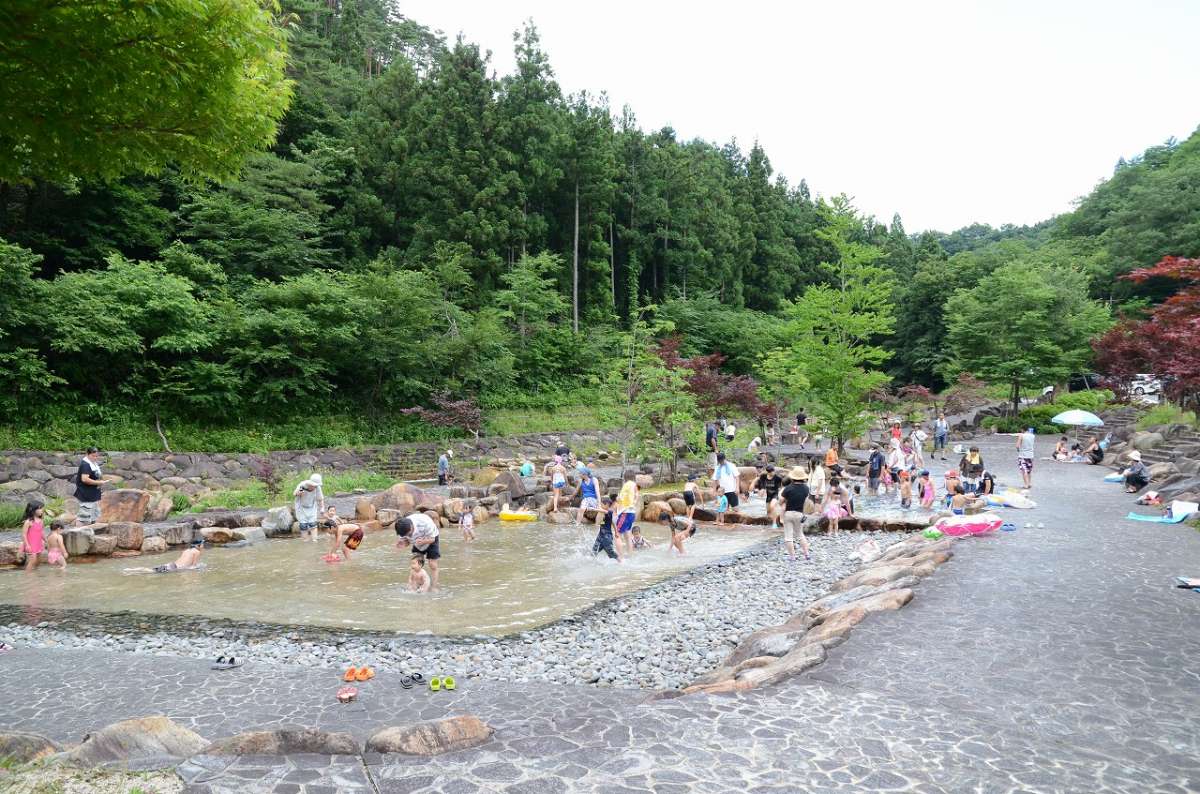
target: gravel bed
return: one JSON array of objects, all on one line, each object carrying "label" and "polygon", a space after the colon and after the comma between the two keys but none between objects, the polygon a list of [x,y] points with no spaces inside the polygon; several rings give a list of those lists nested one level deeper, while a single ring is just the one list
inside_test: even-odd
[{"label": "gravel bed", "polygon": [[827,592],[831,584],[860,566],[849,554],[865,539],[874,536],[882,548],[904,538],[900,533],[841,532],[837,537],[812,537],[812,560],[789,561],[780,540],[769,541],[676,576],[645,589],[607,601],[542,628],[504,637],[446,638],[417,635],[384,636],[309,630],[304,627],[259,627],[255,631],[233,624],[196,631],[156,628],[165,622],[149,615],[119,616],[126,628],[113,628],[111,619],[63,621],[46,619],[32,626],[15,619],[0,628],[0,640],[22,647],[100,648],[136,653],[213,659],[230,653],[253,663],[333,668],[366,662],[380,669],[450,673],[464,678],[480,677],[517,682],[540,681],[658,689],[677,688],[715,667],[741,639],[754,630],[782,622]]}]

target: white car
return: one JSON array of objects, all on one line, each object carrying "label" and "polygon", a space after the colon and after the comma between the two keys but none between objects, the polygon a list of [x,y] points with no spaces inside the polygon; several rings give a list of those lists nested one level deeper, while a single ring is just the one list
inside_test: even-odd
[{"label": "white car", "polygon": [[1142,396],[1150,394],[1159,394],[1162,390],[1162,385],[1160,379],[1151,374],[1136,374],[1131,382],[1131,393],[1137,396]]}]

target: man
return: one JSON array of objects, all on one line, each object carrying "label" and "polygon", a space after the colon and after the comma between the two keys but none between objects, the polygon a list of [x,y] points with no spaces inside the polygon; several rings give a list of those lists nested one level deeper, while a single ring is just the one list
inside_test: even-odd
[{"label": "man", "polygon": [[884,456],[878,444],[873,442],[871,453],[868,462],[868,490],[871,495],[875,495],[878,491],[880,484],[882,471],[885,461]]},{"label": "man", "polygon": [[162,573],[198,569],[200,565],[201,554],[203,550],[203,540],[198,539],[193,541],[179,556],[175,561],[149,569],[156,573]]},{"label": "man", "polygon": [[707,422],[705,425],[705,446],[714,453],[718,452],[717,439],[717,430],[716,425],[712,422]]},{"label": "man", "polygon": [[323,477],[318,473],[314,473],[311,477],[301,482],[293,492],[295,518],[298,523],[302,541],[309,538],[310,532],[313,543],[318,541],[317,525],[321,515],[325,512],[326,508],[323,490]]},{"label": "man", "polygon": [[799,534],[802,551],[806,560],[809,559],[809,547],[803,529],[807,519],[805,512],[806,506],[810,498],[810,492],[807,485],[808,473],[800,465],[790,471],[788,476],[791,481],[781,492],[784,509],[783,517],[784,537],[785,545],[792,560],[796,560],[795,545],[795,535]]},{"label": "man", "polygon": [[752,491],[763,491],[768,516],[772,522],[772,528],[777,528],[777,511],[775,502],[784,483],[783,478],[777,473],[773,464],[768,464],[765,469],[755,481],[752,487]]},{"label": "man", "polygon": [[1031,489],[1031,476],[1034,462],[1036,438],[1033,427],[1028,427],[1025,432],[1018,434],[1016,441],[1017,457],[1017,463],[1023,479],[1025,489]]},{"label": "man", "polygon": [[398,536],[396,548],[411,547],[413,556],[424,560],[426,569],[430,577],[430,591],[436,591],[438,583],[438,560],[440,560],[439,531],[437,524],[431,517],[420,511],[396,521],[395,531]]},{"label": "man", "polygon": [[945,450],[948,437],[949,427],[944,412],[939,412],[937,419],[934,426],[934,449],[931,458],[941,452],[941,460],[946,460]]},{"label": "man", "polygon": [[712,476],[714,483],[714,498],[718,498],[723,494],[727,497],[729,510],[735,509],[739,503],[739,473],[737,468],[727,461],[724,453],[717,453],[717,464]]},{"label": "man", "polygon": [[800,407],[796,415],[797,437],[800,448],[803,448],[809,437],[806,427],[807,417],[804,408]]},{"label": "man", "polygon": [[114,480],[103,476],[100,467],[101,453],[97,447],[89,446],[77,469],[74,497],[79,501],[76,526],[82,526],[96,523],[100,517],[101,485]]},{"label": "man", "polygon": [[437,464],[438,484],[442,486],[447,485],[449,474],[450,476],[450,459],[453,455],[452,450],[447,449],[438,459]]}]

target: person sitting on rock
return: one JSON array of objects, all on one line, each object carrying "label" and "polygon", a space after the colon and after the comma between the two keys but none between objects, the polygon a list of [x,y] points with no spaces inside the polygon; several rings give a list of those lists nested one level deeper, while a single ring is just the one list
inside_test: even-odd
[{"label": "person sitting on rock", "polygon": [[1123,475],[1127,493],[1136,493],[1149,484],[1151,478],[1148,469],[1142,461],[1140,452],[1135,450],[1129,454],[1130,466],[1124,470]]},{"label": "person sitting on rock", "polygon": [[1105,452],[1101,447],[1097,438],[1093,436],[1089,440],[1088,445],[1084,452],[1086,462],[1092,465],[1099,465],[1103,460]]}]

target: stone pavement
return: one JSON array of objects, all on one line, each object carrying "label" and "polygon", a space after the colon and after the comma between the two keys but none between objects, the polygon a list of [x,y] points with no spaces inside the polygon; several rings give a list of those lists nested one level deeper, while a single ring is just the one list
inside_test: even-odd
[{"label": "stone pavement", "polygon": [[[191,792],[474,792],[963,791],[1173,792],[1200,791],[1200,741],[1189,720],[1200,708],[1200,595],[1171,587],[1174,574],[1200,575],[1200,532],[1182,525],[1138,525],[1122,519],[1130,504],[1117,486],[1101,483],[1105,469],[1038,461],[1033,496],[1044,506],[1032,511],[1006,511],[1019,530],[956,543],[956,558],[922,583],[911,606],[864,622],[818,669],[775,688],[734,696],[700,696],[645,702],[645,693],[598,688],[476,683],[452,693],[400,689],[394,672],[363,685],[359,702],[343,706],[332,701],[337,675],[329,670],[271,668],[251,663],[232,673],[214,673],[196,660],[81,651],[20,649],[0,656],[0,728],[37,731],[67,742],[117,719],[163,712],[209,738],[260,727],[309,726],[350,731],[362,740],[377,727],[472,712],[497,728],[495,739],[480,748],[431,759],[386,756],[253,758],[194,757],[179,769]],[[1016,481],[1010,438],[982,445],[986,461],[1006,480]]]}]

